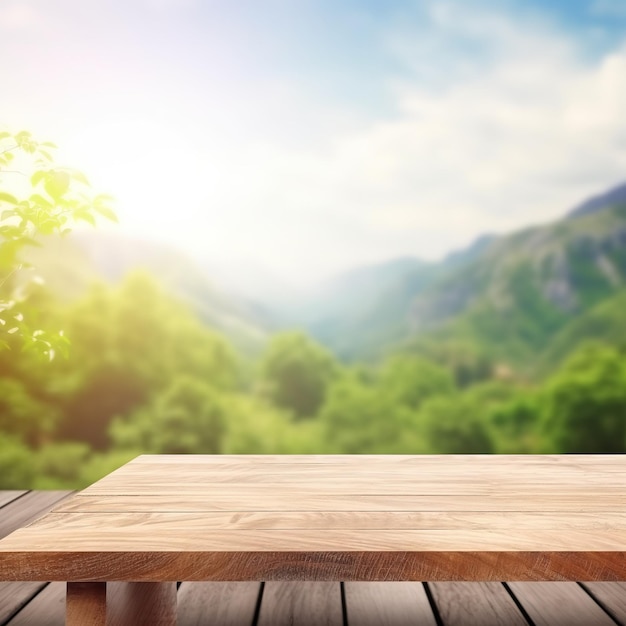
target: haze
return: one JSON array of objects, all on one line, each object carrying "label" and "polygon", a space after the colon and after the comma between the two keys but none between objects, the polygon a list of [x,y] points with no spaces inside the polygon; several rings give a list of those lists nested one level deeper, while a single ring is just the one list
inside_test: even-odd
[{"label": "haze", "polygon": [[331,2],[123,0],[81,2],[77,0],[1,0],[0,7],[0,75],[3,129],[26,129],[61,146],[61,160],[86,172],[95,186],[116,196],[121,231],[170,243],[215,266],[264,268],[292,283],[318,280],[345,268],[405,255],[436,259],[485,232],[496,233],[557,218],[580,199],[623,181],[626,165],[626,4],[620,0],[516,1]]}]

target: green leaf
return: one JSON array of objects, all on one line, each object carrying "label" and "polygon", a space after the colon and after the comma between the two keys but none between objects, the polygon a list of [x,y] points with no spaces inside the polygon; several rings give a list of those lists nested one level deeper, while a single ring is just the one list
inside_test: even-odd
[{"label": "green leaf", "polygon": [[55,143],[47,141],[46,142],[42,142],[40,145],[51,148],[55,149],[59,148],[58,147]]},{"label": "green leaf", "polygon": [[63,196],[68,190],[70,182],[70,176],[67,172],[60,170],[55,170],[49,172],[44,184],[46,191],[53,199],[57,200]]},{"label": "green leaf", "polygon": [[5,209],[0,216],[0,220],[4,220],[17,215],[17,211],[13,209]]},{"label": "green leaf", "polygon": [[29,199],[32,203],[42,206],[47,209],[49,209],[53,206],[49,201],[39,194],[32,194]]},{"label": "green leaf", "polygon": [[53,160],[53,158],[51,154],[45,150],[39,149],[39,153],[48,161],[52,162]]},{"label": "green leaf", "polygon": [[5,202],[16,205],[18,204],[18,200],[13,196],[12,195],[5,192],[0,192],[0,202]]},{"label": "green leaf", "polygon": [[96,221],[94,216],[89,210],[81,209],[74,212],[73,216],[75,220],[79,221],[80,220],[87,222],[96,227]]},{"label": "green leaf", "polygon": [[4,132],[0,132],[0,140],[1,140],[12,137],[11,136],[11,134],[9,132],[3,131]]},{"label": "green leaf", "polygon": [[36,186],[40,181],[48,176],[48,172],[44,170],[37,170],[31,177],[31,182],[32,186]]},{"label": "green leaf", "polygon": [[37,247],[42,247],[43,245],[42,243],[30,237],[22,237],[20,240],[20,245],[27,245]]},{"label": "green leaf", "polygon": [[108,207],[95,205],[94,210],[104,217],[112,221],[117,223],[119,221],[117,216],[115,212]]},{"label": "green leaf", "polygon": [[94,197],[94,202],[95,204],[99,204],[105,202],[111,202],[115,201],[115,199],[112,195],[101,193],[103,194],[99,194]]},{"label": "green leaf", "polygon": [[78,182],[79,182],[87,186],[91,186],[86,176],[81,172],[77,170],[71,170],[70,173],[71,177]]}]

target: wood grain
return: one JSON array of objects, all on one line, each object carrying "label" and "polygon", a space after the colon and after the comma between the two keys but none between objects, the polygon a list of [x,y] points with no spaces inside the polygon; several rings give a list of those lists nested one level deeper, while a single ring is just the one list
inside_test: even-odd
[{"label": "wood grain", "polygon": [[107,615],[106,626],[135,626],[142,624],[153,626],[175,626],[177,619],[177,591],[175,582],[120,582],[107,584],[107,600],[106,605]]},{"label": "wood grain", "polygon": [[52,513],[30,525],[29,532],[42,534],[58,532],[62,529],[67,532],[121,532],[130,534],[143,532],[174,533],[173,524],[181,525],[195,534],[210,531],[236,531],[351,530],[384,531],[448,530],[507,531],[512,528],[522,530],[622,531],[626,531],[626,512],[606,512],[600,517],[596,513],[582,512],[575,516],[564,512],[536,512],[495,511],[483,512],[449,511],[357,511],[256,511],[234,512],[230,511],[190,512],[88,512],[78,511],[74,513]]},{"label": "wood grain", "polygon": [[203,626],[207,625],[224,626],[253,626],[255,611],[261,588],[261,584],[257,582],[237,582],[233,583],[213,582],[184,582],[178,590],[178,626]]},{"label": "wood grain", "polygon": [[4,506],[0,512],[0,536],[6,536],[21,527],[44,515],[71,493],[67,491],[39,491],[28,493],[19,498],[19,506]]},{"label": "wood grain", "polygon": [[389,582],[383,583],[361,582],[345,583],[345,595],[347,619],[349,626],[407,626],[413,624],[423,626],[436,626],[436,621],[423,585],[415,582]]},{"label": "wood grain", "polygon": [[[18,527],[31,521],[44,514],[52,507],[72,492],[32,492],[26,495],[26,491],[6,491],[0,492],[3,496],[4,505],[0,511],[0,537],[4,536]],[[37,594],[44,588],[45,582],[0,582],[0,624],[4,624],[11,616],[17,613]],[[26,618],[17,617],[17,624],[22,623],[37,624],[38,614],[30,617],[30,612],[34,610],[30,607]],[[50,619],[49,614],[42,611],[41,615],[46,615],[46,620]],[[62,610],[64,614],[64,596]],[[44,597],[49,597],[47,592]],[[40,600],[37,605],[41,604]]]},{"label": "wood grain", "polygon": [[66,609],[66,626],[107,626],[107,604],[106,583],[82,582],[69,582],[67,586]]},{"label": "wood grain", "polygon": [[620,624],[626,624],[626,583],[620,582],[604,582],[600,583],[585,583],[582,585],[593,598]]},{"label": "wood grain", "polygon": [[93,581],[126,580],[153,582],[165,580],[208,581],[262,581],[266,580],[361,581],[481,581],[503,580],[536,581],[544,580],[617,581],[626,579],[625,564],[622,554],[611,552],[503,552],[499,551],[461,552],[442,551],[414,552],[313,551],[283,552],[144,552],[64,552],[4,553],[0,559],[0,579]]},{"label": "wood grain", "polygon": [[62,626],[65,624],[66,612],[66,583],[56,582],[48,585],[39,593],[18,613],[7,623],[7,626]]},{"label": "wood grain", "polygon": [[420,512],[424,511],[491,512],[584,512],[589,513],[624,512],[626,505],[626,496],[619,497],[600,495],[582,498],[573,492],[544,496],[537,489],[532,497],[514,498],[496,491],[486,495],[477,496],[459,495],[420,496],[366,495],[327,495],[283,494],[275,491],[271,496],[263,497],[254,492],[245,497],[231,494],[209,494],[181,495],[176,493],[159,495],[100,496],[78,495],[54,510],[60,512],[203,512],[228,511],[238,512],[275,511],[343,511],[352,512],[375,511],[399,511]]},{"label": "wood grain", "polygon": [[26,491],[12,490],[4,491],[0,489],[0,508],[11,502],[15,500],[26,493]]},{"label": "wood grain", "polygon": [[556,529],[489,530],[485,528],[463,529],[434,529],[414,530],[376,529],[290,530],[282,529],[262,530],[258,529],[224,530],[206,529],[200,524],[182,524],[180,516],[171,513],[171,520],[157,525],[139,522],[123,526],[113,523],[109,526],[103,526],[98,518],[91,529],[87,523],[84,536],[71,525],[33,526],[16,531],[3,542],[0,559],[13,558],[15,554],[50,553],[62,551],[78,556],[82,553],[126,553],[131,557],[139,553],[164,552],[192,553],[207,552],[262,553],[270,550],[282,552],[421,552],[454,552],[460,555],[464,552],[548,552],[571,551],[582,553],[601,552],[618,553],[623,549],[625,531],[620,529],[602,530],[579,529],[565,533]]},{"label": "wood grain", "polygon": [[573,582],[554,583],[512,582],[509,586],[528,614],[535,626],[552,626],[559,624],[570,626],[615,626],[614,622],[602,609],[580,586]]},{"label": "wood grain", "polygon": [[4,624],[11,616],[15,614],[28,604],[29,601],[45,587],[45,582],[2,582],[0,585],[0,624]]},{"label": "wood grain", "polygon": [[434,583],[429,585],[438,612],[444,625],[450,626],[527,626],[527,621],[501,583],[493,582],[457,583],[449,582],[447,583]]},{"label": "wood grain", "polygon": [[65,502],[42,519],[0,541],[0,580],[126,580],[130,581],[355,580],[626,580],[626,455],[466,456],[253,456],[141,456]]},{"label": "wood grain", "polygon": [[343,615],[341,601],[340,584],[336,582],[310,582],[306,583],[292,582],[273,582],[265,585],[259,616],[258,626],[343,626]]}]

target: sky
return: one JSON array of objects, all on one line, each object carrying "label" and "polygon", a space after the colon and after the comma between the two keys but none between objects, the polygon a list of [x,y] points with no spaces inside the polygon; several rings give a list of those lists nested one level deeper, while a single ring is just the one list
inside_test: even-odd
[{"label": "sky", "polygon": [[292,283],[317,281],[346,269],[408,255],[434,261],[485,233],[501,233],[556,219],[581,200],[626,180],[626,0],[231,0],[0,0],[0,130],[30,130],[37,138],[57,142],[59,163],[83,170],[98,190],[114,195],[122,233],[170,243],[214,267],[260,269]]}]

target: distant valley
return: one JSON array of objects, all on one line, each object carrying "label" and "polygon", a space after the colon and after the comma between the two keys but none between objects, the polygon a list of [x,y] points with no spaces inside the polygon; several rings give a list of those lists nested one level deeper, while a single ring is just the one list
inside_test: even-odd
[{"label": "distant valley", "polygon": [[255,352],[275,330],[301,327],[345,360],[377,359],[389,350],[404,347],[427,349],[429,342],[456,342],[477,345],[499,359],[513,363],[529,363],[541,352],[545,361],[557,360],[568,344],[582,336],[626,336],[617,326],[626,312],[626,184],[584,202],[561,219],[550,224],[527,228],[505,236],[483,236],[466,249],[449,254],[442,262],[428,263],[409,256],[345,272],[322,287],[294,298],[272,286],[264,300],[259,284],[250,297],[234,295],[219,285],[222,281],[182,252],[168,246],[98,231],[78,232],[63,241],[52,241],[33,253],[50,287],[64,297],[76,297],[96,277],[113,283],[135,267],[154,274],[169,291],[190,304],[205,323],[224,332],[238,348]]}]

